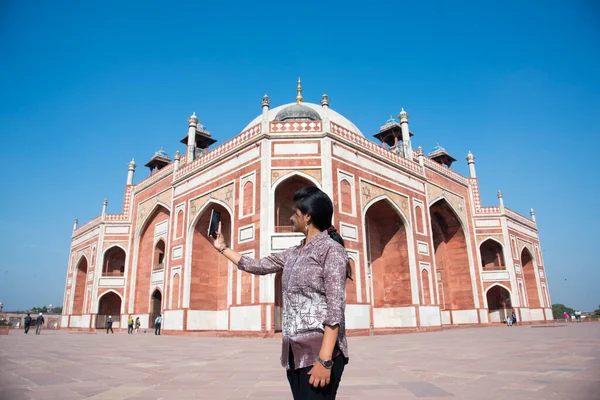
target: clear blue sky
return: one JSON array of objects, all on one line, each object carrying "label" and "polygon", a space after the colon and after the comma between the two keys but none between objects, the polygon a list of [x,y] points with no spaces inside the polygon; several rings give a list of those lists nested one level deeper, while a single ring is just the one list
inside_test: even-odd
[{"label": "clear blue sky", "polygon": [[349,118],[369,137],[403,106],[409,113],[414,145],[429,150],[438,142],[457,158],[456,171],[467,174],[465,155],[470,150],[474,153],[484,204],[497,205],[496,190],[503,189],[506,206],[527,215],[530,207],[536,208],[552,300],[589,311],[600,304],[598,248],[599,237],[598,188],[600,89],[600,5],[591,1],[449,2],[299,2],[176,2],[172,4],[148,2],[40,2],[4,1],[0,7],[0,142],[4,169],[0,202],[0,299],[8,310],[62,302],[73,218],[86,222],[100,213],[104,197],[109,199],[108,212],[120,212],[128,162],[134,156],[138,164],[136,182],[148,174],[143,165],[161,145],[170,155],[185,148],[178,142],[186,133],[188,116],[194,111],[220,142],[235,135],[261,111],[260,100],[266,91],[275,105],[294,101],[296,77],[303,77],[305,101],[318,102],[323,91],[331,97],[331,107]]}]

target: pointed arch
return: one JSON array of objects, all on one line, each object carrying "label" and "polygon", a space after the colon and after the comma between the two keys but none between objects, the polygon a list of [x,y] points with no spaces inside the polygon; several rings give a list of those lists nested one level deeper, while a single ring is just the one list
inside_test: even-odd
[{"label": "pointed arch", "polygon": [[433,251],[435,259],[438,278],[437,282],[440,295],[441,308],[448,310],[462,310],[476,308],[478,304],[473,267],[471,260],[468,231],[458,213],[445,197],[438,197],[429,203],[430,220],[433,239]]},{"label": "pointed arch", "polygon": [[157,317],[162,314],[163,306],[163,292],[159,286],[155,285],[150,292],[151,294],[149,300],[150,303],[149,306],[150,319],[151,327],[154,328],[154,322]]},{"label": "pointed arch", "polygon": [[74,264],[76,269],[84,258],[86,262],[88,266],[89,265],[89,261],[87,255],[82,253],[75,264]]},{"label": "pointed arch", "polygon": [[[413,232],[409,219],[398,205],[385,193],[370,200],[364,207],[362,213],[363,239],[364,247],[365,278],[368,300],[375,307],[384,305],[387,300],[396,305],[419,304],[419,289],[418,285]],[[376,277],[373,263],[376,259],[372,254],[384,255],[385,247],[382,247],[381,237],[377,234],[373,235],[367,232],[369,223],[367,215],[372,207],[380,203],[390,208],[397,216],[402,226],[394,231],[386,228],[387,224],[378,224],[378,228],[386,229],[383,239],[386,240],[388,236],[401,247],[405,247],[406,265],[399,271],[390,265],[390,271],[396,274],[401,273],[404,277],[403,282],[409,281],[410,295],[400,298],[393,296],[388,299],[380,297],[384,293],[394,288],[385,286],[392,283],[382,275]],[[388,272],[387,262],[381,262],[382,266],[377,273]],[[372,253],[371,244],[379,242],[377,253]],[[401,254],[390,253],[391,258]],[[402,288],[405,294],[407,288]],[[377,241],[372,243],[371,239]],[[368,279],[370,274],[372,278]]]},{"label": "pointed arch", "polygon": [[142,217],[142,221],[136,233],[136,239],[139,240],[139,239],[154,215],[157,210],[162,207],[168,212],[169,216],[171,215],[171,208],[166,204],[160,201],[157,201],[147,214]]},{"label": "pointed arch", "polygon": [[504,285],[499,283],[495,283],[487,288],[484,293],[488,304],[488,313],[489,321],[498,323],[503,322],[506,318],[511,316],[512,314],[513,295],[510,289]]},{"label": "pointed arch", "polygon": [[183,235],[185,231],[185,213],[183,209],[184,208],[177,210],[176,221],[176,227],[175,238],[181,238]]},{"label": "pointed arch", "polygon": [[102,298],[104,296],[110,293],[114,293],[115,294],[123,301],[123,296],[117,291],[113,289],[107,289],[98,296],[98,300],[99,302]]},{"label": "pointed arch", "polygon": [[339,179],[339,190],[340,196],[339,200],[340,204],[340,210],[345,213],[349,214],[353,214],[354,210],[353,203],[352,198],[353,200],[353,195],[352,190],[353,186],[351,181],[349,177],[344,176]]},{"label": "pointed arch", "polygon": [[481,267],[485,270],[502,270],[506,269],[506,263],[504,255],[504,251],[505,251],[503,243],[496,239],[488,236],[478,244],[478,248],[481,259]]},{"label": "pointed arch", "polygon": [[442,202],[451,209],[454,215],[458,221],[459,221],[462,228],[465,233],[468,231],[465,222],[458,211],[450,201],[444,196],[438,196],[429,202],[429,204],[428,208],[431,209],[433,205],[437,203]]},{"label": "pointed arch", "polygon": [[290,223],[290,218],[294,213],[292,201],[293,194],[299,189],[308,186],[321,187],[315,179],[305,174],[298,171],[294,171],[277,180],[272,189],[272,197],[275,206],[273,211],[274,225],[272,228],[275,233],[289,233],[294,232]]},{"label": "pointed arch", "polygon": [[302,178],[311,182],[320,189],[322,189],[322,185],[318,180],[311,176],[301,171],[292,171],[282,176],[278,177],[276,181],[272,183],[271,192],[272,196],[274,194],[277,187],[283,182],[295,176]]},{"label": "pointed arch", "polygon": [[[191,299],[192,286],[202,285],[200,280],[195,280],[192,284],[192,276],[201,273],[200,265],[194,266],[196,262],[200,262],[199,257],[202,257],[201,253],[210,258],[212,262],[219,265],[218,270],[225,276],[233,275],[230,264],[225,258],[221,256],[211,247],[205,245],[210,243],[206,239],[206,231],[202,233],[197,231],[197,227],[203,217],[211,206],[217,206],[227,213],[227,216],[222,212],[221,219],[222,223],[223,235],[231,235],[230,248],[235,249],[233,237],[234,227],[234,213],[230,206],[226,203],[220,200],[211,198],[203,204],[193,217],[188,227],[188,233],[186,237],[185,270],[183,274],[183,290],[182,307],[186,308],[190,307],[198,309],[201,305],[204,296],[212,297],[221,295],[221,289],[214,288],[217,292],[209,295],[205,293],[198,292],[195,299]],[[199,240],[201,235],[206,243],[200,246],[205,246],[206,252],[202,252],[199,248],[194,248],[195,244],[193,239]],[[214,273],[217,271],[211,270],[204,270],[205,273]],[[227,291],[227,281],[225,282],[225,291]]]},{"label": "pointed arch", "polygon": [[520,259],[526,294],[529,308],[540,308],[542,305],[540,297],[539,288],[536,271],[537,268],[533,254],[534,254],[529,247],[523,245],[520,255]]},{"label": "pointed arch", "polygon": [[181,275],[179,270],[172,274],[170,281],[170,290],[169,309],[176,309],[180,308],[180,297]]},{"label": "pointed arch", "polygon": [[225,202],[221,200],[213,198],[210,198],[203,204],[193,217],[188,227],[187,237],[189,238],[191,234],[192,234],[199,219],[207,208],[212,204],[216,204],[221,206],[227,210],[233,216],[233,211],[229,205]]},{"label": "pointed arch", "polygon": [[94,308],[92,312],[96,312],[96,318],[95,327],[98,329],[105,329],[109,317],[112,317],[114,322],[114,328],[119,328],[121,316],[124,310],[124,304],[122,295],[118,292],[112,289],[108,289],[99,296]]},{"label": "pointed arch", "polygon": [[73,280],[74,288],[72,288],[74,294],[73,297],[73,305],[71,310],[73,315],[82,315],[84,312],[84,302],[86,294],[88,269],[89,269],[89,261],[86,255],[82,254],[77,263],[74,272]]},{"label": "pointed arch", "polygon": [[529,244],[525,243],[520,247],[519,254],[520,257],[518,258],[521,258],[521,254],[522,256],[524,250],[527,250],[529,253],[532,259],[534,259],[533,257],[534,253],[532,249]]},{"label": "pointed arch", "polygon": [[[132,281],[131,289],[129,293],[129,313],[145,313],[148,288],[153,267],[154,234],[149,235],[148,232],[151,223],[159,218],[160,222],[169,221],[171,217],[171,208],[162,202],[157,201],[143,219],[135,235],[134,246],[134,254],[131,277]],[[165,229],[165,234],[168,241],[169,229]]]},{"label": "pointed arch", "polygon": [[166,242],[163,237],[159,237],[154,243],[153,250],[153,259],[152,261],[153,271],[160,270],[164,269],[165,261],[166,263]]},{"label": "pointed arch", "polygon": [[108,247],[102,252],[102,257],[101,272],[103,276],[124,276],[126,265],[127,255],[127,251],[122,245],[118,244],[113,244]]},{"label": "pointed arch", "polygon": [[511,296],[511,301],[513,298],[512,290],[502,283],[496,282],[491,285],[485,290],[484,294],[487,294],[488,291],[494,287],[497,286],[501,287],[508,291],[508,292]]}]

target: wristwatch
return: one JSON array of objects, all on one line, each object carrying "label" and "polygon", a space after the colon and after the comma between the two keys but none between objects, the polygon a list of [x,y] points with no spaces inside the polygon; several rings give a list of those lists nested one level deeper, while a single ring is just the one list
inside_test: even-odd
[{"label": "wristwatch", "polygon": [[333,360],[324,360],[319,356],[317,356],[317,361],[323,365],[326,369],[331,369],[333,365]]}]

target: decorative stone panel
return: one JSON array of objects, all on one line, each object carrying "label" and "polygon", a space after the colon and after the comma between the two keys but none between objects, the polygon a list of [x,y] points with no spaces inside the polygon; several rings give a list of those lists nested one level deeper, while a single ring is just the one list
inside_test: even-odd
[{"label": "decorative stone panel", "polygon": [[410,214],[408,203],[408,197],[400,195],[370,183],[362,181],[361,184],[361,189],[362,203],[363,207],[370,201],[374,198],[376,198],[383,195],[387,195],[402,211],[408,219]]},{"label": "decorative stone panel", "polygon": [[294,169],[280,169],[272,170],[271,175],[271,181],[273,185],[277,181],[282,177],[287,175],[293,172],[300,172],[310,176],[316,180],[322,185],[322,173],[320,168],[313,168],[311,169],[304,169],[300,170]]},{"label": "decorative stone panel", "polygon": [[188,215],[189,220],[188,223],[191,224],[197,213],[210,199],[218,200],[228,205],[232,211],[234,208],[234,184],[233,182],[229,184],[209,193],[192,200],[190,203],[190,211]]},{"label": "decorative stone panel", "polygon": [[465,208],[465,203],[463,198],[445,190],[435,185],[427,183],[427,188],[429,199],[435,199],[441,197],[447,200],[453,207],[463,220],[464,223],[466,217]]},{"label": "decorative stone panel", "polygon": [[164,191],[158,195],[144,201],[138,207],[138,227],[140,221],[152,210],[156,204],[160,202],[164,204],[171,204],[171,193],[170,189],[165,191]]}]

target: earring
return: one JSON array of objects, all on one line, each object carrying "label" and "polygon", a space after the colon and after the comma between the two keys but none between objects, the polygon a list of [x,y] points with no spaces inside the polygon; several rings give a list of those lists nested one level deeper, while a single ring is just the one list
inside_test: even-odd
[{"label": "earring", "polygon": [[305,224],[305,230],[308,231],[308,224]]}]

